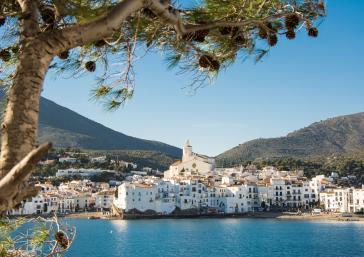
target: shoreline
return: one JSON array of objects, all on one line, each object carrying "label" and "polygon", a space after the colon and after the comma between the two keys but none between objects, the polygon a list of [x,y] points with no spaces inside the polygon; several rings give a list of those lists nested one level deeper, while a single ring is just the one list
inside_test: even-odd
[{"label": "shoreline", "polygon": [[335,213],[315,215],[312,215],[308,213],[304,213],[301,215],[297,215],[296,213],[276,212],[253,213],[235,214],[219,214],[209,215],[205,214],[189,215],[132,215],[123,218],[115,216],[105,215],[101,212],[88,212],[86,213],[75,213],[69,214],[64,216],[64,218],[77,219],[95,219],[118,220],[130,220],[173,219],[202,219],[217,218],[221,219],[234,218],[266,219],[287,220],[317,221],[329,221],[352,222],[357,222],[364,223],[364,215],[358,215],[352,214],[351,217],[345,217],[341,214]]}]

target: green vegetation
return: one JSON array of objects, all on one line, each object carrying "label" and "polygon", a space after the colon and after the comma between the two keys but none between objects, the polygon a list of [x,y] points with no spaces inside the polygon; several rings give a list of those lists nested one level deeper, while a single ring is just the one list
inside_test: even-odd
[{"label": "green vegetation", "polygon": [[160,152],[152,151],[143,151],[121,150],[114,150],[112,151],[95,151],[95,153],[107,153],[107,155],[114,159],[122,160],[138,164],[138,168],[146,167],[150,167],[154,169],[157,169],[161,171],[167,170],[172,163],[177,159],[180,159],[173,156]]},{"label": "green vegetation", "polygon": [[316,160],[305,160],[290,158],[266,159],[257,159],[253,161],[245,161],[240,164],[244,166],[251,164],[253,164],[259,169],[260,169],[266,166],[272,166],[276,167],[279,171],[300,170],[304,170],[304,175],[310,178],[319,175],[325,175],[329,176],[333,172],[338,173],[340,177],[352,176],[356,176],[356,179],[353,181],[339,181],[339,185],[352,186],[361,186],[364,182],[364,158],[360,159],[354,159],[350,157],[344,156],[329,158],[316,158]]},{"label": "green vegetation", "polygon": [[344,156],[355,159],[359,159],[364,156],[362,153],[364,148],[364,113],[359,113],[351,115],[338,117],[315,123],[307,127],[289,134],[285,137],[266,139],[259,139],[250,141],[240,145],[217,156],[217,163],[221,166],[226,166],[237,165],[245,161],[260,159],[290,158],[306,160],[313,160],[327,158],[325,157],[335,158],[335,156]]},{"label": "green vegetation", "polygon": [[[52,149],[43,159],[43,161],[48,160],[55,160],[54,162],[46,165],[38,165],[36,170],[33,174],[33,180],[44,182],[45,181],[50,181],[53,185],[58,185],[63,182],[82,178],[76,176],[68,178],[64,178],[54,177],[59,169],[78,168],[94,169],[115,170],[115,174],[104,172],[91,178],[91,181],[98,182],[107,182],[111,180],[115,180],[122,181],[128,173],[133,169],[131,165],[125,166],[125,162],[134,163],[139,166],[134,170],[140,170],[144,167],[148,167],[157,170],[163,171],[168,169],[170,164],[174,162],[175,158],[160,152],[144,151],[89,151],[82,151],[77,148],[67,148],[65,149]],[[66,156],[68,151],[74,153],[73,157],[77,159],[77,163],[69,163],[65,162],[61,163],[57,161],[60,156]],[[106,156],[106,163],[91,162],[90,158],[94,156]]]},{"label": "green vegetation", "polygon": [[21,218],[13,219],[0,219],[0,257],[36,256],[62,256],[62,252],[66,251],[72,245],[75,234],[75,228],[66,227],[59,223],[56,217],[46,219],[39,217],[28,219]]}]

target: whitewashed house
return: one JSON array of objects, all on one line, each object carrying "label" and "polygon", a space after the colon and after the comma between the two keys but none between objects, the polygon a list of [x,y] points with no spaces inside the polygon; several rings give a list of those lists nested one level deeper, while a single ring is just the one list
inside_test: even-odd
[{"label": "whitewashed house", "polygon": [[115,192],[114,190],[104,190],[106,191],[102,191],[95,194],[95,206],[97,210],[102,211],[109,211],[111,208],[114,200]]},{"label": "whitewashed house", "polygon": [[350,212],[363,212],[364,210],[364,185],[359,189],[353,189],[352,192],[352,200],[349,204]]},{"label": "whitewashed house", "polygon": [[349,204],[351,196],[351,190],[348,188],[331,188],[329,189],[324,190],[326,191],[320,193],[320,203],[325,207],[323,208],[327,211],[336,212],[343,212],[341,213],[349,212]]}]

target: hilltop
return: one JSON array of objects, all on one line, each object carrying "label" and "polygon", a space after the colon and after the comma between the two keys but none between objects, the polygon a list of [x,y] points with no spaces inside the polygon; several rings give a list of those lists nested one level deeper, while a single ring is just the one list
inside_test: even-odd
[{"label": "hilltop", "polygon": [[[39,143],[51,141],[55,147],[61,148],[65,148],[69,147],[92,150],[116,150],[139,151],[150,151],[170,156],[174,158],[180,158],[182,153],[181,149],[161,142],[133,137],[111,129],[103,125],[85,117],[48,99],[41,97],[40,104],[39,131]],[[0,92],[0,98],[4,98],[4,93]]]},{"label": "hilltop", "polygon": [[314,123],[302,129],[290,133],[286,136],[277,138],[257,139],[239,145],[217,156],[217,162],[221,165],[227,166],[241,163],[245,161],[260,159],[290,158],[303,159],[314,159],[338,155],[353,156],[361,156],[364,150],[364,112],[355,114],[337,117]]}]

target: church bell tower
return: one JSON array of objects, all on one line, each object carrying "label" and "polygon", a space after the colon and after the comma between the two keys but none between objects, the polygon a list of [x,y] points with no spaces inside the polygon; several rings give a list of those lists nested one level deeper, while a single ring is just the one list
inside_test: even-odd
[{"label": "church bell tower", "polygon": [[187,140],[183,148],[183,154],[182,161],[184,162],[190,159],[191,156],[193,155],[192,148],[190,140]]}]

